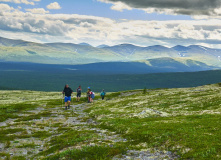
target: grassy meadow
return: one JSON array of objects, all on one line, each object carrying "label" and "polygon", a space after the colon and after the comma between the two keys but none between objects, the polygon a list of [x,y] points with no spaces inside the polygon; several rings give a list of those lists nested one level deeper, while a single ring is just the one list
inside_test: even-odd
[{"label": "grassy meadow", "polygon": [[76,102],[73,98],[73,104],[70,110],[65,111],[63,106],[61,93],[55,92],[21,91],[0,91],[0,159],[13,159],[11,160],[36,159],[54,160],[61,159],[138,159],[144,153],[148,153],[148,159],[221,159],[221,130],[220,126],[221,120],[221,84],[209,85],[191,88],[161,89],[153,89],[135,90],[122,92],[108,93],[104,101],[102,101],[97,93],[95,101],[90,104],[86,103],[86,98],[84,94],[80,102]]}]

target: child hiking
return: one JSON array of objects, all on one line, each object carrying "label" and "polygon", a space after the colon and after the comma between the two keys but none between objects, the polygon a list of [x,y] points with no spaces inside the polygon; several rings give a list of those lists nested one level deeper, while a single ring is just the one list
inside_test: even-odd
[{"label": "child hiking", "polygon": [[104,99],[106,94],[104,90],[104,88],[101,93],[100,94],[100,95],[102,99],[103,101]]},{"label": "child hiking", "polygon": [[79,102],[80,100],[81,95],[82,91],[81,87],[80,85],[77,89],[77,96],[76,101]]},{"label": "child hiking", "polygon": [[87,92],[88,103],[91,103],[91,90],[89,86]]},{"label": "child hiking", "polygon": [[70,85],[66,84],[62,93],[65,94],[64,100],[65,104],[65,110],[70,109],[71,97],[72,92],[73,94],[73,90],[68,86]]},{"label": "child hiking", "polygon": [[88,103],[94,102],[93,101],[93,100],[95,97],[95,93],[91,91],[91,89],[92,88],[88,87],[87,94],[88,99]]}]

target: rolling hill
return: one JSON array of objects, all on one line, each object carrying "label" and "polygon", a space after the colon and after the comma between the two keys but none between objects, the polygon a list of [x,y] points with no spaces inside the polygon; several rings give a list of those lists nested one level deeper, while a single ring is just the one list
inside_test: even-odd
[{"label": "rolling hill", "polygon": [[182,71],[198,71],[212,69],[221,69],[221,50],[208,48],[202,46],[192,45],[187,47],[183,46],[177,46],[170,48],[158,45],[153,46],[145,47],[136,46],[131,44],[122,44],[114,46],[100,45],[102,46],[94,47],[85,43],[78,44],[68,43],[47,43],[43,44],[18,40],[13,40],[0,37],[0,61],[25,62],[37,63],[50,64],[68,64],[72,65],[81,64],[97,63],[102,62],[132,62],[145,63],[150,69],[155,70],[155,68],[165,68],[169,71],[174,71],[173,68],[181,67],[177,70]]}]

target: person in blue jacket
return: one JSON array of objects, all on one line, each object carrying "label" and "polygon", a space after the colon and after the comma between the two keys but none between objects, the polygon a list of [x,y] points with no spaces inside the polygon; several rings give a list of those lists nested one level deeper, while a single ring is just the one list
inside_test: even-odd
[{"label": "person in blue jacket", "polygon": [[101,93],[100,94],[100,95],[102,99],[103,101],[104,99],[106,94],[104,90],[104,88]]}]

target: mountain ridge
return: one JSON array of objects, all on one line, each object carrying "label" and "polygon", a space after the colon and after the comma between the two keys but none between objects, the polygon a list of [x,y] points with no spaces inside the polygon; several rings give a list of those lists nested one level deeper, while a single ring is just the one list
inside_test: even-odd
[{"label": "mountain ridge", "polygon": [[125,46],[132,46],[142,48],[155,47],[159,46],[158,47],[168,48],[166,49],[172,49],[178,46],[186,48],[197,46],[202,47],[208,49],[221,50],[221,49],[214,48],[210,48],[205,46],[199,45],[192,45],[186,46],[180,45],[176,45],[172,47],[168,47],[161,45],[156,45],[144,46],[134,45],[136,44],[124,43],[118,44],[111,46],[105,44],[99,45],[95,47],[90,44],[85,42],[80,43],[76,44],[78,43],[73,43],[67,42],[69,43],[61,42],[51,42],[43,43],[27,41],[28,40],[15,39],[5,38],[0,36],[0,45],[2,41],[3,40],[10,41],[11,44],[12,41],[16,42],[20,42],[34,44],[44,45],[44,44],[48,45],[46,44],[70,44],[77,45],[90,46],[94,48],[103,47],[108,47]]},{"label": "mountain ridge", "polygon": [[[187,66],[188,62],[189,63],[197,65],[203,69],[204,68],[221,68],[221,49],[214,49],[202,46],[196,45],[185,46],[179,45],[170,48],[160,45],[156,45],[145,47],[132,44],[122,44],[111,46],[104,45],[95,47],[90,45],[91,44],[83,43],[79,44],[58,42],[54,43],[39,43],[31,42],[20,40],[16,40],[0,37],[0,60],[3,61],[28,62],[34,63],[57,64],[70,64],[74,65],[79,64],[84,64],[104,62],[139,62],[143,63],[150,64],[150,60],[156,59],[159,63],[163,63],[168,64],[168,59],[163,58],[170,58],[176,61],[176,63],[182,63]],[[174,65],[174,61],[170,60],[172,66]],[[162,59],[159,61],[157,60]]]}]

